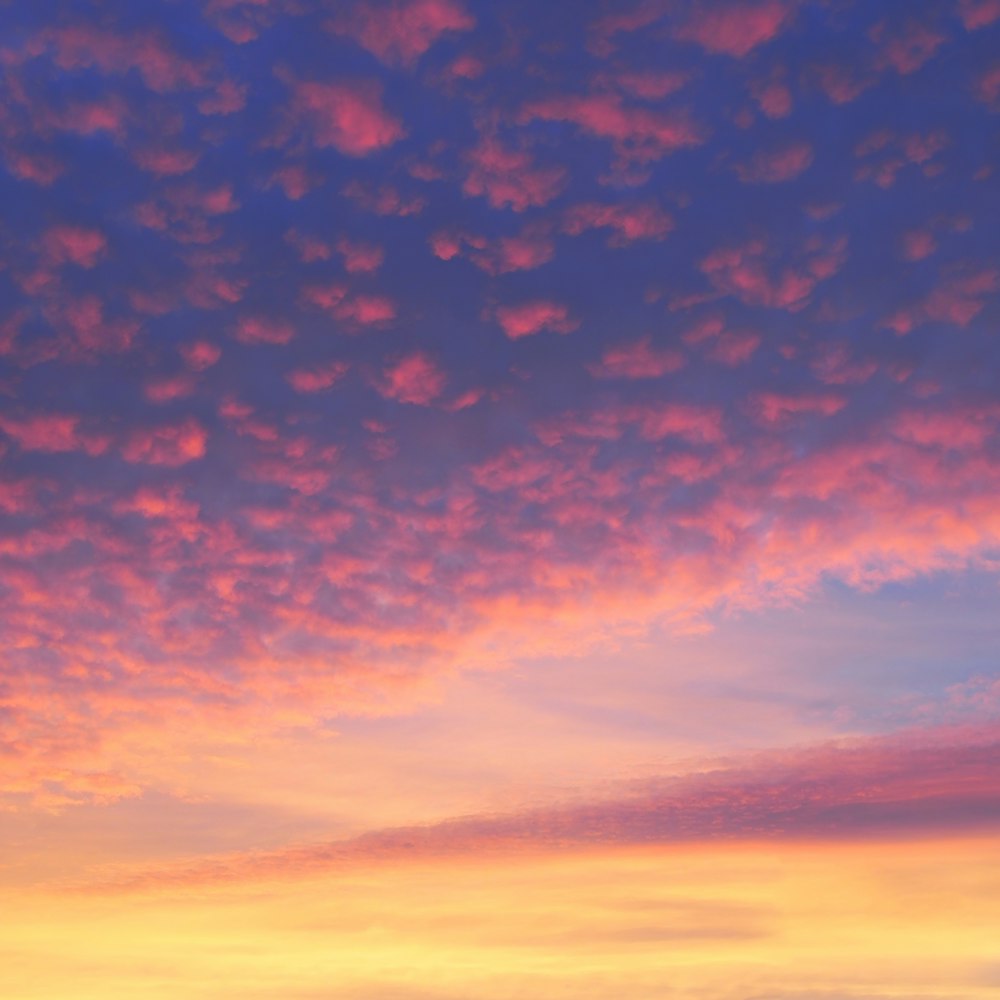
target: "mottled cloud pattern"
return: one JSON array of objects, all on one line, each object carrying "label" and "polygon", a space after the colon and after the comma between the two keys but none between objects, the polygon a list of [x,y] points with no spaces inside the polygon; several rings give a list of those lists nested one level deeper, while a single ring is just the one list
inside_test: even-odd
[{"label": "mottled cloud pattern", "polygon": [[557,4],[533,20],[529,6],[453,0],[361,0],[341,4],[256,0],[156,5],[45,0],[5,6],[0,53],[0,194],[7,209],[0,233],[0,599],[2,792],[12,803],[108,801],[142,791],[134,749],[149,739],[168,747],[180,729],[249,731],[347,716],[405,713],[432,684],[463,669],[507,665],[537,649],[570,654],[658,625],[680,635],[708,628],[715,615],[804,601],[830,583],[862,591],[954,570],[994,571],[1000,536],[1000,366],[997,148],[1000,8],[988,0],[865,5],[774,0]]}]

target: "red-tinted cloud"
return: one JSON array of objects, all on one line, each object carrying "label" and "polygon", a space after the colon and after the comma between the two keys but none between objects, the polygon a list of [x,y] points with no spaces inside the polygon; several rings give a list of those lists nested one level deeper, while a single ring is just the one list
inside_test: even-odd
[{"label": "red-tinted cloud", "polygon": [[600,378],[627,378],[632,379],[655,378],[678,370],[685,365],[684,355],[675,349],[667,348],[655,349],[651,343],[651,338],[647,336],[641,339],[611,347],[605,351],[599,364],[590,366],[591,373]]},{"label": "red-tinted cloud", "polygon": [[97,230],[84,227],[60,225],[50,228],[44,235],[42,241],[42,249],[48,264],[58,266],[68,262],[84,268],[93,268],[106,251],[107,243],[105,236]]},{"label": "red-tinted cloud", "polygon": [[904,75],[912,73],[921,68],[947,39],[944,35],[926,24],[913,20],[909,20],[900,25],[892,25],[886,21],[881,22],[870,30],[870,37],[879,47],[879,58],[882,65],[889,67]]},{"label": "red-tinted cloud", "polygon": [[726,248],[715,251],[701,261],[701,269],[717,289],[727,294],[734,295],[747,304],[794,310],[801,308],[809,299],[818,283],[834,274],[842,265],[845,255],[845,245],[841,241],[826,247],[819,245],[804,254],[801,262],[776,268],[769,264],[769,255],[764,244],[758,240],[740,247]]},{"label": "red-tinted cloud", "polygon": [[808,142],[799,141],[787,143],[777,148],[758,150],[747,164],[737,165],[736,169],[741,181],[753,183],[775,183],[794,179],[807,170],[814,160],[814,150]]},{"label": "red-tinted cloud", "polygon": [[1000,18],[1000,0],[959,0],[959,13],[966,29],[972,31],[989,25]]},{"label": "red-tinted cloud", "polygon": [[692,11],[674,30],[675,38],[696,43],[709,52],[744,57],[754,49],[776,37],[790,22],[795,6],[787,0],[759,0],[738,3],[723,1],[696,4]]},{"label": "red-tinted cloud", "polygon": [[626,105],[616,94],[597,93],[592,95],[551,97],[528,103],[521,112],[521,120],[564,121],[575,125],[585,133],[611,142],[617,156],[623,162],[645,163],[659,159],[676,150],[698,145],[704,140],[704,130],[685,115],[654,110],[644,107]]},{"label": "red-tinted cloud", "polygon": [[294,370],[286,376],[289,382],[296,391],[302,393],[312,393],[322,391],[331,387],[344,376],[349,367],[346,362],[335,361],[313,367]]},{"label": "red-tinted cloud", "polygon": [[442,370],[425,354],[418,352],[401,359],[387,368],[378,384],[379,391],[385,396],[400,402],[421,405],[427,405],[440,396],[446,383],[446,378]]},{"label": "red-tinted cloud", "polygon": [[571,315],[567,305],[545,300],[537,300],[509,306],[498,306],[495,312],[496,320],[509,338],[517,339],[544,331],[551,331],[559,333],[568,333],[577,328],[579,324]]},{"label": "red-tinted cloud", "polygon": [[386,64],[410,67],[442,36],[449,33],[467,31],[474,27],[475,21],[459,0],[360,0],[347,10],[339,11],[329,23],[330,29],[336,34],[347,35]]},{"label": "red-tinted cloud", "polygon": [[162,92],[203,86],[208,79],[204,68],[177,53],[165,40],[154,32],[118,33],[91,25],[81,25],[53,28],[44,33],[43,40],[56,64],[63,70],[95,68],[106,74],[121,74],[136,70],[151,90]]},{"label": "red-tinted cloud", "polygon": [[237,340],[247,344],[286,344],[295,336],[295,330],[289,322],[263,317],[250,316],[242,318],[237,324],[234,333]]},{"label": "red-tinted cloud", "polygon": [[332,147],[349,156],[364,157],[391,146],[401,139],[405,133],[402,122],[387,111],[383,104],[381,86],[373,81],[304,82],[288,79],[292,93],[291,116],[305,126],[313,142],[320,147]]},{"label": "red-tinted cloud", "polygon": [[578,235],[592,228],[609,228],[613,232],[609,239],[609,246],[624,246],[638,240],[658,240],[664,238],[673,227],[673,219],[654,202],[617,204],[583,203],[572,207],[565,212],[563,223],[564,231],[572,235]]},{"label": "red-tinted cloud", "polygon": [[466,195],[486,197],[494,208],[508,207],[519,212],[535,206],[545,205],[559,194],[566,182],[566,172],[562,167],[537,165],[529,152],[509,147],[493,136],[483,136],[477,146],[466,154],[468,170],[462,189]]},{"label": "red-tinted cloud", "polygon": [[732,760],[706,761],[699,771],[647,780],[619,795],[567,805],[452,819],[437,824],[372,831],[356,838],[272,852],[229,856],[201,864],[152,869],[103,885],[121,890],[192,886],[258,879],[301,878],[324,871],[355,868],[360,862],[394,864],[460,856],[501,855],[508,852],[555,853],[569,846],[660,844],[750,840],[848,841],[883,837],[888,833],[986,833],[1000,823],[1000,792],[995,767],[1000,746],[994,726],[971,730],[908,732],[894,736],[753,754],[736,766]]},{"label": "red-tinted cloud", "polygon": [[128,462],[175,467],[203,458],[205,454],[208,437],[206,430],[193,419],[189,418],[178,424],[166,425],[145,429],[136,429],[131,433],[121,449],[122,455]]}]

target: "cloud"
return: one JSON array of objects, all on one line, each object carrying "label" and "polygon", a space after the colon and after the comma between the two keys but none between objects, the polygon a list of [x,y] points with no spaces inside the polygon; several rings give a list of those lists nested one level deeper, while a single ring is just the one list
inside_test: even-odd
[{"label": "cloud", "polygon": [[120,450],[126,462],[177,467],[205,457],[208,436],[206,430],[191,417],[177,424],[133,430]]},{"label": "cloud", "polygon": [[752,405],[758,419],[767,424],[776,424],[783,423],[801,415],[832,416],[844,408],[847,401],[842,395],[830,392],[815,392],[798,394],[762,393],[753,398]]},{"label": "cloud", "polygon": [[483,136],[477,145],[465,155],[468,171],[461,189],[467,196],[485,196],[493,208],[508,207],[517,212],[547,204],[561,192],[566,182],[566,171],[561,167],[553,165],[543,166],[536,165],[530,153],[509,147],[493,136]]},{"label": "cloud", "polygon": [[975,834],[993,830],[1000,821],[1000,793],[995,773],[1000,747],[995,729],[988,726],[969,732],[943,730],[759,753],[736,763],[731,760],[705,761],[701,770],[635,783],[619,796],[495,815],[474,815],[427,825],[375,830],[352,839],[292,847],[282,850],[215,857],[200,864],[141,869],[120,879],[91,885],[91,890],[122,891],[193,887],[221,883],[307,878],[325,871],[356,868],[358,864],[397,865],[436,859],[514,853],[539,857],[568,848],[604,845],[620,849],[638,845],[748,841],[784,843],[806,840],[832,842],[871,839],[905,831],[908,835]]},{"label": "cloud", "polygon": [[386,397],[404,403],[419,405],[428,405],[441,395],[446,383],[445,373],[425,354],[418,352],[406,356],[386,369],[378,385],[379,392]]},{"label": "cloud", "polygon": [[885,319],[883,325],[892,329],[899,334],[906,334],[924,323],[933,322],[947,323],[963,327],[968,326],[982,311],[988,299],[1000,289],[1000,271],[995,268],[964,268],[945,278],[924,297],[916,302],[902,307]]},{"label": "cloud", "polygon": [[513,305],[498,306],[495,311],[496,320],[507,336],[511,339],[518,339],[545,331],[551,331],[559,333],[569,333],[578,327],[579,322],[572,317],[566,305],[548,300],[536,300]]},{"label": "cloud", "polygon": [[186,364],[195,371],[202,371],[217,363],[221,356],[221,348],[209,341],[194,341],[180,346],[181,354]]},{"label": "cloud", "polygon": [[578,235],[593,228],[605,228],[613,231],[608,244],[615,247],[625,246],[638,240],[661,240],[670,232],[674,225],[672,218],[654,202],[618,204],[581,203],[566,210],[563,220],[563,230],[571,235]]},{"label": "cloud", "polygon": [[735,3],[724,0],[721,2],[697,3],[689,16],[674,29],[674,36],[680,40],[694,42],[710,53],[718,53],[740,58],[745,57],[757,47],[770,41],[789,25],[794,12],[794,5],[786,0],[759,0]]},{"label": "cloud", "polygon": [[384,3],[373,0],[362,0],[339,12],[328,23],[329,29],[336,34],[349,36],[387,65],[398,65],[409,68],[444,34],[467,31],[475,27],[475,20],[458,0],[390,0]]},{"label": "cloud", "polygon": [[207,82],[207,75],[203,67],[177,53],[162,36],[153,31],[140,31],[132,33],[118,33],[87,24],[46,29],[40,39],[57,66],[64,71],[94,68],[105,74],[123,74],[135,70],[150,89],[159,92],[201,87]]},{"label": "cloud", "polygon": [[80,431],[80,418],[74,415],[55,413],[45,413],[22,417],[0,415],[0,429],[23,450],[54,453],[80,450],[93,454],[98,454],[107,448],[107,439],[97,435],[89,435]]},{"label": "cloud", "polygon": [[783,77],[780,73],[775,72],[768,76],[750,81],[750,91],[762,113],[773,119],[785,118],[792,112],[793,102],[791,91]]},{"label": "cloud", "polygon": [[879,47],[879,61],[882,66],[888,67],[903,75],[911,74],[921,68],[947,40],[945,36],[927,25],[914,20],[909,20],[899,25],[891,25],[886,21],[881,21],[870,30],[869,36]]},{"label": "cloud", "polygon": [[1000,19],[1000,0],[959,0],[959,13],[965,28],[970,31],[985,27]]},{"label": "cloud", "polygon": [[658,111],[643,107],[626,105],[618,95],[604,93],[597,93],[583,96],[557,96],[544,98],[527,103],[520,114],[520,121],[561,121],[576,125],[585,134],[610,141],[618,159],[622,162],[643,164],[657,160],[672,152],[701,144],[705,138],[705,130],[683,113]]},{"label": "cloud", "polygon": [[292,98],[289,112],[293,120],[302,124],[317,147],[331,147],[348,156],[362,158],[392,146],[404,137],[405,131],[401,121],[386,110],[382,101],[382,89],[380,83],[364,80],[325,82],[298,81],[286,75]]},{"label": "cloud", "polygon": [[988,106],[991,110],[1000,111],[1000,63],[983,72],[975,82],[975,92],[979,100]]},{"label": "cloud", "polygon": [[384,260],[385,253],[382,247],[372,244],[352,241],[343,236],[336,244],[337,251],[343,256],[345,269],[349,274],[360,273],[370,273],[378,270]]},{"label": "cloud", "polygon": [[280,345],[287,344],[295,335],[294,327],[286,321],[257,316],[248,316],[239,320],[234,331],[235,338],[245,344],[269,344]]},{"label": "cloud", "polygon": [[845,259],[846,245],[842,240],[828,245],[814,244],[806,248],[801,261],[775,269],[770,263],[768,249],[762,241],[755,240],[742,246],[721,248],[711,253],[701,261],[700,268],[718,290],[725,294],[735,296],[747,304],[795,311],[806,304],[818,284],[838,271]]},{"label": "cloud", "polygon": [[56,266],[69,263],[88,269],[96,265],[107,249],[107,241],[103,233],[95,229],[75,226],[57,225],[48,229],[42,238],[41,247],[48,266]]},{"label": "cloud", "polygon": [[736,171],[742,181],[752,183],[776,183],[794,179],[806,171],[814,161],[814,150],[808,142],[800,141],[793,141],[776,148],[758,150],[747,164],[736,165]]},{"label": "cloud", "polygon": [[638,340],[610,347],[606,349],[599,364],[591,365],[590,370],[593,375],[602,378],[625,378],[634,379],[657,378],[680,369],[685,365],[684,355],[675,349],[667,348],[655,349],[651,343],[651,338],[647,336]]},{"label": "cloud", "polygon": [[335,361],[309,368],[298,369],[289,373],[286,377],[288,381],[297,392],[304,393],[315,393],[329,388],[342,378],[347,371],[349,366],[346,362]]},{"label": "cloud", "polygon": [[538,268],[552,259],[555,249],[547,224],[536,224],[524,227],[519,234],[494,239],[453,231],[440,231],[432,234],[429,241],[433,255],[442,260],[450,260],[462,255],[466,256],[478,267],[489,274],[498,275]]}]

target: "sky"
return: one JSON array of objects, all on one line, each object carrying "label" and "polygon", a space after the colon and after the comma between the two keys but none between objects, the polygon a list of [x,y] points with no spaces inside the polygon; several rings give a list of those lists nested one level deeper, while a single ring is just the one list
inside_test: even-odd
[{"label": "sky", "polygon": [[1000,980],[1000,0],[0,0],[0,996],[12,1000],[986,1000]]}]

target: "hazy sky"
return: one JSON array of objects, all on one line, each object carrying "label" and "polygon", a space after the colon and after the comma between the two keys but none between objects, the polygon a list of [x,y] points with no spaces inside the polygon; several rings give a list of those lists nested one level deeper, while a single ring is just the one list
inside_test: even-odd
[{"label": "hazy sky", "polygon": [[980,1000],[1000,986],[1000,0],[0,0],[0,994],[7,1000],[125,1000]]}]

